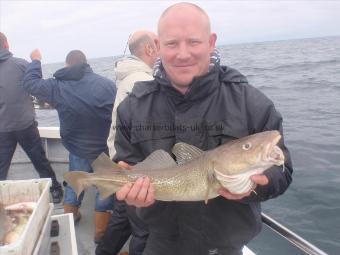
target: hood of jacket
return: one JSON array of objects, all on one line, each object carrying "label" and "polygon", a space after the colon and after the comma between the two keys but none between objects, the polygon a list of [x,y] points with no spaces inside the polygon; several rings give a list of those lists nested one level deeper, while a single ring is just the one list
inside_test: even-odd
[{"label": "hood of jacket", "polygon": [[6,60],[12,56],[12,54],[9,50],[5,49],[0,49],[0,62]]},{"label": "hood of jacket", "polygon": [[57,71],[53,74],[54,77],[59,80],[63,80],[67,81],[68,80],[72,80],[76,81],[79,80],[87,73],[93,72],[90,66],[86,63],[80,63],[82,64],[78,64],[62,68]]},{"label": "hood of jacket", "polygon": [[116,80],[119,81],[123,80],[126,77],[132,73],[139,72],[144,72],[151,75],[152,76],[153,71],[150,67],[137,57],[133,56],[129,56],[124,58],[117,61],[116,60],[115,66],[115,70]]}]

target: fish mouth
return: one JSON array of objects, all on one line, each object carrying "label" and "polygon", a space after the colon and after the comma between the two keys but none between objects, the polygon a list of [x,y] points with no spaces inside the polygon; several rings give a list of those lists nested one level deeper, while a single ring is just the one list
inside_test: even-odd
[{"label": "fish mouth", "polygon": [[267,144],[266,148],[265,149],[264,156],[263,160],[266,162],[270,162],[278,166],[283,164],[284,162],[284,155],[282,150],[277,145],[281,138],[281,135],[279,135],[275,137],[271,143]]}]

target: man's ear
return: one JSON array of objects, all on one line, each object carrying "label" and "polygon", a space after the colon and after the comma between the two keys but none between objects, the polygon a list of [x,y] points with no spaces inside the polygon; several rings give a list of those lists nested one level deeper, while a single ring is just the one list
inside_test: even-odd
[{"label": "man's ear", "polygon": [[215,33],[211,33],[210,37],[209,38],[209,46],[210,52],[213,52],[214,51],[217,38],[217,35]]},{"label": "man's ear", "polygon": [[9,45],[7,40],[6,40],[3,45],[3,48],[9,50]]},{"label": "man's ear", "polygon": [[154,40],[156,47],[156,49],[159,56],[160,46],[160,42],[158,38],[154,39]]},{"label": "man's ear", "polygon": [[155,53],[155,51],[153,47],[148,43],[145,45],[145,51],[146,55],[151,56],[153,56]]}]

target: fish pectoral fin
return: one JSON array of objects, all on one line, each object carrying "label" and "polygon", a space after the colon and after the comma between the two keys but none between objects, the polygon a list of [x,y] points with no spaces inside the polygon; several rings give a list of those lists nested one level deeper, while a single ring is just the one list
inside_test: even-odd
[{"label": "fish pectoral fin", "polygon": [[117,164],[112,161],[105,153],[101,153],[97,158],[91,165],[94,172],[94,173],[99,174],[104,174],[102,175],[111,174],[114,172],[117,171],[125,170]]},{"label": "fish pectoral fin", "polygon": [[146,159],[139,163],[133,166],[132,169],[136,171],[141,171],[139,170],[148,171],[157,170],[165,168],[169,168],[170,169],[177,165],[173,158],[172,158],[170,154],[163,150],[157,150],[153,152],[146,158]]},{"label": "fish pectoral fin", "polygon": [[208,203],[209,195],[211,188],[212,187],[215,180],[214,173],[215,172],[211,169],[208,169],[207,174],[207,188],[205,196],[205,204],[207,204]]},{"label": "fish pectoral fin", "polygon": [[117,191],[119,187],[117,185],[117,187],[113,185],[112,184],[111,182],[110,185],[100,185],[96,186],[97,189],[99,193],[101,199],[105,199]]},{"label": "fish pectoral fin", "polygon": [[172,149],[172,153],[176,156],[176,160],[179,165],[184,164],[184,163],[192,160],[201,156],[203,152],[202,150],[192,145],[187,144],[182,142],[175,144]]}]

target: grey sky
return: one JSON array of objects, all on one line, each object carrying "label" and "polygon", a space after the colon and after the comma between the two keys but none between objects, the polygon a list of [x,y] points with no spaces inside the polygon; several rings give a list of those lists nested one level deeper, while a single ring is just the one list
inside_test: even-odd
[{"label": "grey sky", "polygon": [[[156,31],[157,20],[164,9],[176,1],[8,1],[0,0],[0,30],[6,34],[10,43],[10,49],[16,56],[29,59],[29,54],[34,48],[38,48],[42,51],[44,63],[64,61],[66,54],[73,49],[80,49],[90,58],[119,55],[123,53],[129,34],[140,28]],[[204,8],[210,17],[212,25],[212,31],[218,34],[218,45],[233,43],[262,41],[325,36],[340,35],[340,1],[190,1]]]}]

